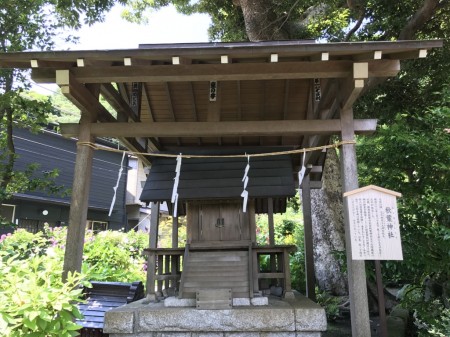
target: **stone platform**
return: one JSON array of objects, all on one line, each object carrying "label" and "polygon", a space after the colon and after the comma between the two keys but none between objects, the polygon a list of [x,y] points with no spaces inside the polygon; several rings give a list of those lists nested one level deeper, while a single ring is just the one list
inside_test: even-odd
[{"label": "stone platform", "polygon": [[105,319],[104,332],[109,333],[111,337],[258,337],[320,337],[322,331],[326,330],[327,326],[325,310],[302,295],[296,294],[295,298],[287,300],[269,296],[269,304],[265,306],[235,306],[231,309],[211,310],[200,310],[193,307],[165,307],[163,302],[150,302],[144,299],[112,310],[106,313]]}]

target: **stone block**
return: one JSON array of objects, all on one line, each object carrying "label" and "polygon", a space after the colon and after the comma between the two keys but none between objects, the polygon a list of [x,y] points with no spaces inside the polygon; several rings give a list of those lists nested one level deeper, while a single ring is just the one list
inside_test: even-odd
[{"label": "stone block", "polygon": [[248,298],[233,298],[232,306],[250,306],[250,299]]},{"label": "stone block", "polygon": [[169,297],[164,300],[164,306],[167,307],[195,307],[196,305],[196,300],[194,299],[182,299],[175,297]]},{"label": "stone block", "polygon": [[224,337],[224,333],[222,332],[199,332],[195,333],[192,333],[192,337]]},{"label": "stone block", "polygon": [[327,323],[325,310],[318,306],[315,308],[296,308],[295,311],[296,331],[307,331],[311,332],[320,331],[327,331]]},{"label": "stone block", "polygon": [[247,308],[238,308],[223,310],[194,310],[190,308],[164,308],[164,310],[140,309],[137,315],[136,332],[157,331],[175,331],[190,332],[206,331],[215,332],[220,331],[225,332],[240,331],[244,332],[273,331],[295,331],[295,323],[294,312],[291,308],[272,310],[265,307],[257,308],[253,307]]},{"label": "stone block", "polygon": [[268,298],[266,297],[255,297],[251,299],[251,304],[254,306],[267,306],[268,304]]},{"label": "stone block", "polygon": [[134,325],[134,311],[122,311],[124,310],[118,311],[112,310],[105,313],[104,327],[103,331],[110,334],[117,333],[133,333]]}]

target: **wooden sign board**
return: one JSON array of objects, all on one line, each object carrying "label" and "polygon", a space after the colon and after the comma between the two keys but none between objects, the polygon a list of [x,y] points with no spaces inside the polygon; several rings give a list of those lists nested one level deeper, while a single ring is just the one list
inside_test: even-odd
[{"label": "wooden sign board", "polygon": [[403,260],[396,199],[402,194],[372,185],[365,187],[344,193],[348,206],[352,256],[352,260]]}]

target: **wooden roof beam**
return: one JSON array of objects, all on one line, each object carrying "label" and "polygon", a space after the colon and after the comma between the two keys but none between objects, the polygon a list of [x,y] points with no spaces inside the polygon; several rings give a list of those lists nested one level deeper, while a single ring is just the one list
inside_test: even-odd
[{"label": "wooden roof beam", "polygon": [[[289,136],[308,135],[324,135],[339,134],[341,131],[340,119],[333,119],[331,120],[282,120],[260,121],[241,121],[237,122],[233,121],[211,122],[166,122],[144,123],[95,123],[91,125],[92,133],[97,136],[107,137],[217,137],[258,136],[274,136],[285,135]],[[359,134],[368,134],[373,133],[376,129],[377,120],[373,119],[358,119],[354,121],[355,132]],[[66,136],[72,136],[78,133],[79,124],[60,124],[61,133]]]},{"label": "wooden roof beam", "polygon": [[351,108],[353,104],[360,95],[364,87],[364,80],[368,79],[369,75],[369,68],[367,62],[362,62],[360,63],[354,63],[353,68],[353,75],[351,79],[346,80],[347,83],[341,85],[340,91],[339,96],[340,94],[342,110],[345,110]]},{"label": "wooden roof beam", "polygon": [[[98,120],[113,122],[115,120],[106,109],[90,91],[82,84],[77,81],[71,74],[70,70],[58,70],[56,73],[57,83],[60,87],[63,94],[76,106],[82,111],[92,114],[96,114]],[[132,151],[139,152],[146,152],[135,139],[130,139],[118,136],[118,139]],[[150,164],[150,161],[143,155],[138,155],[138,157],[142,159],[145,164]],[[77,137],[79,134],[78,130],[72,136]],[[99,123],[95,123],[91,125],[103,125]]]},{"label": "wooden roof beam", "polygon": [[108,83],[103,83],[100,88],[100,93],[111,106],[115,109],[117,113],[125,116],[135,122],[139,122],[139,119],[133,111],[129,105],[123,98],[118,91],[114,88],[112,84]]},{"label": "wooden roof beam", "polygon": [[[82,83],[140,82],[174,82],[197,81],[209,81],[213,79],[218,81],[229,80],[258,80],[281,79],[334,78],[344,78],[351,77],[353,73],[353,61],[342,61],[314,62],[288,62],[266,63],[240,63],[218,64],[196,64],[172,66],[168,65],[136,66],[129,67],[123,66],[99,67],[89,68],[84,67],[71,69],[72,74]],[[400,69],[399,60],[377,60],[368,62],[369,77],[386,77],[395,76]],[[55,71],[51,69],[39,69],[33,69],[32,76],[33,80],[38,83],[55,83]]]}]

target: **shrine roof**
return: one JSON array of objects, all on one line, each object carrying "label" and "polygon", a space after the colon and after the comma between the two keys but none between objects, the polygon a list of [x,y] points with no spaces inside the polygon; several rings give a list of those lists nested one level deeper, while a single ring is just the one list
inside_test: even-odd
[{"label": "shrine roof", "polygon": [[[90,125],[93,136],[117,138],[148,165],[153,160],[149,154],[157,152],[185,153],[187,148],[237,148],[242,154],[250,147],[275,147],[295,149],[318,147],[329,144],[331,136],[341,133],[340,111],[350,108],[371,84],[397,75],[400,70],[400,59],[424,58],[432,49],[442,47],[442,40],[369,42],[319,43],[307,40],[221,43],[144,44],[135,49],[52,51],[9,53],[0,53],[0,68],[31,68],[31,78],[38,83],[58,83],[63,93],[86,115],[90,115],[96,122]],[[305,164],[313,187],[319,187],[326,153],[320,149],[306,154]],[[355,134],[369,134],[376,130],[376,120],[354,120]],[[60,125],[64,136],[77,136],[80,130],[79,124]],[[299,169],[301,154],[291,155],[295,172]],[[99,101],[98,92],[116,112],[111,112]]]}]

